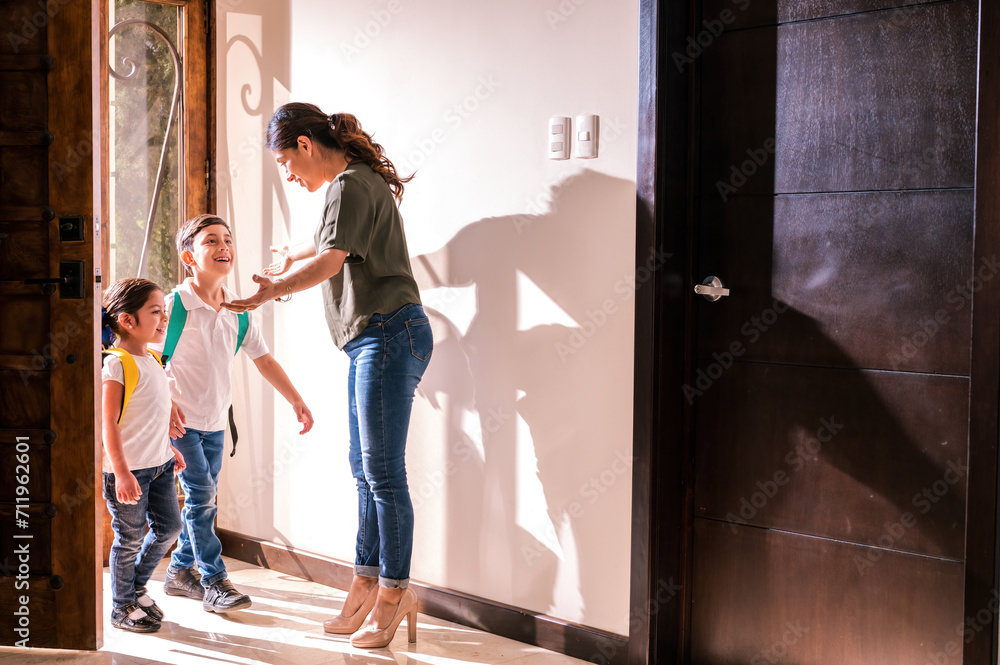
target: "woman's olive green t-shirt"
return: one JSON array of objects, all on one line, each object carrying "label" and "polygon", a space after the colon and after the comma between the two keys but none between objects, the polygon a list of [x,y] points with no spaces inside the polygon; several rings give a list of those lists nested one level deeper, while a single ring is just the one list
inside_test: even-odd
[{"label": "woman's olive green t-shirt", "polygon": [[322,289],[326,318],[334,342],[340,350],[366,327],[371,316],[376,313],[388,314],[409,303],[420,304],[419,291],[412,274],[401,215],[387,183],[365,163],[352,163],[328,185],[324,213],[314,238],[317,255],[330,248],[346,251],[348,255],[340,272],[322,284]]}]

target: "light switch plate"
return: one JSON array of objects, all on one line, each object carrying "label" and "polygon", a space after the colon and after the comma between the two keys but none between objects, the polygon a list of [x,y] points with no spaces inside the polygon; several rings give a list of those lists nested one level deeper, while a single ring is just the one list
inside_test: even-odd
[{"label": "light switch plate", "polygon": [[548,159],[559,160],[569,159],[572,139],[571,130],[571,118],[564,116],[554,116],[549,119],[548,128]]},{"label": "light switch plate", "polygon": [[580,115],[576,117],[575,140],[575,156],[584,159],[596,158],[598,154],[599,128],[599,117],[596,115]]}]

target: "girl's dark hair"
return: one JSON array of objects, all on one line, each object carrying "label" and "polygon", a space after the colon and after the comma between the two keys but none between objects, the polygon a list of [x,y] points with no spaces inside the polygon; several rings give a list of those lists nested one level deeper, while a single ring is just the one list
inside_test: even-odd
[{"label": "girl's dark hair", "polygon": [[118,319],[120,314],[126,313],[136,317],[138,312],[147,302],[151,293],[162,290],[155,282],[142,278],[127,278],[118,280],[111,284],[105,292],[103,299],[103,308],[102,325],[109,326],[120,341],[123,335]]},{"label": "girl's dark hair", "polygon": [[383,147],[373,141],[371,135],[364,131],[356,117],[348,113],[325,114],[315,105],[295,102],[286,104],[277,109],[270,120],[266,136],[266,146],[272,151],[296,148],[298,136],[306,136],[326,147],[344,151],[348,160],[360,160],[367,164],[384,179],[397,201],[401,200],[405,184],[412,180],[413,174],[406,177],[399,176],[392,162],[385,156]]}]

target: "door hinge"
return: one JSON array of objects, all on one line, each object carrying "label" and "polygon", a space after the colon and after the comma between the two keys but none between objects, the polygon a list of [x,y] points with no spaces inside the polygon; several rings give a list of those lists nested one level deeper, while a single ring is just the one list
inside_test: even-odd
[{"label": "door hinge", "polygon": [[205,183],[206,201],[210,200],[211,192],[211,177],[210,160],[206,159],[205,162]]}]

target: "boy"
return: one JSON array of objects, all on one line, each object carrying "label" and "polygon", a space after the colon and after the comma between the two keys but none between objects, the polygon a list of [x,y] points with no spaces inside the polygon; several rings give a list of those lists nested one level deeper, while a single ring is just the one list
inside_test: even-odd
[{"label": "boy", "polygon": [[[251,607],[252,599],[236,590],[228,579],[214,525],[218,476],[221,468],[228,409],[231,403],[231,372],[238,339],[242,333],[240,348],[250,357],[264,378],[291,404],[305,434],[313,425],[313,417],[281,366],[272,358],[255,322],[243,320],[243,333],[238,315],[221,307],[236,296],[222,284],[232,271],[235,258],[230,227],[218,216],[203,214],[187,221],[176,236],[180,258],[190,276],[175,290],[185,311],[183,329],[170,356],[164,359],[173,403],[170,426],[175,447],[183,453],[187,466],[178,476],[186,498],[182,512],[182,530],[166,573],[164,592],[202,600],[205,611],[222,613]],[[169,294],[165,301],[173,320],[177,295]]]}]

